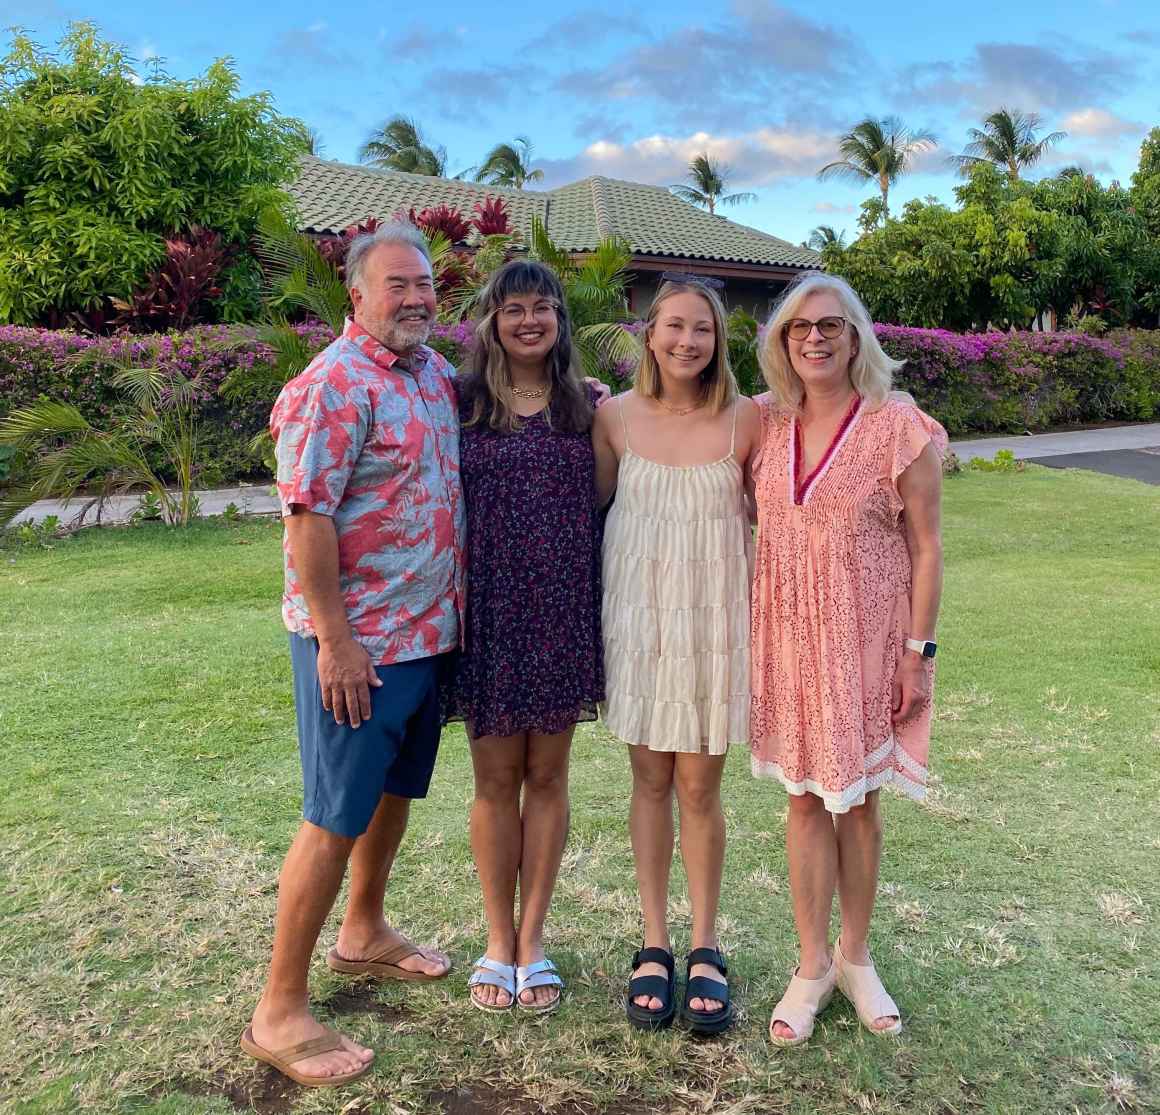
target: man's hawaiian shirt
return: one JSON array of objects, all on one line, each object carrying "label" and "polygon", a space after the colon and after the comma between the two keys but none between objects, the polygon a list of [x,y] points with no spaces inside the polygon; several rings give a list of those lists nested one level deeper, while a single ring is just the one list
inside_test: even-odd
[{"label": "man's hawaiian shirt", "polygon": [[[341,588],[351,629],[377,666],[439,654],[459,645],[465,599],[464,566],[465,516],[459,470],[458,421],[453,368],[438,354],[422,345],[405,363],[349,318],[342,334],[281,390],[269,423],[277,448],[277,486],[284,516],[291,515],[293,505],[333,518],[338,538]],[[284,541],[285,573],[283,617],[288,629],[308,637],[315,634],[288,543]]]}]

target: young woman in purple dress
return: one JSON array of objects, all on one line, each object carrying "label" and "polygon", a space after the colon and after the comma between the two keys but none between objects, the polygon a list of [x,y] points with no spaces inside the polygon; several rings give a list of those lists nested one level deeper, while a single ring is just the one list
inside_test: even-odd
[{"label": "young woman in purple dress", "polygon": [[512,261],[495,272],[481,293],[475,354],[460,378],[461,466],[468,520],[468,591],[465,647],[452,691],[450,716],[467,722],[476,789],[470,817],[471,844],[482,888],[489,939],[469,982],[472,1004],[490,1012],[516,1007],[543,1014],[558,1007],[563,982],[542,948],[543,929],[564,848],[569,821],[568,762],[575,723],[594,719],[604,688],[601,629],[600,543],[590,434],[596,392],[578,376],[564,294],[554,272],[534,261]]}]

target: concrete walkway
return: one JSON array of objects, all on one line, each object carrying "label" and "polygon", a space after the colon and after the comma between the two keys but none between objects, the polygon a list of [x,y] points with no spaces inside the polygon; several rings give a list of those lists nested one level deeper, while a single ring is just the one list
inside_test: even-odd
[{"label": "concrete walkway", "polygon": [[[977,455],[991,460],[998,450],[1010,449],[1016,458],[1059,467],[1078,467],[1125,476],[1160,485],[1160,423],[1036,435],[1012,435],[983,439],[952,441],[950,446],[964,464]],[[279,506],[271,485],[243,485],[238,487],[198,491],[201,516],[219,515],[231,502],[244,514],[278,514]],[[96,521],[95,509],[86,507],[87,499],[69,503],[47,500],[34,504],[19,515],[13,522],[40,521],[55,514],[63,523],[90,525]],[[100,519],[105,524],[127,523],[140,502],[135,495],[108,500]]]},{"label": "concrete walkway", "polygon": [[1153,423],[1034,435],[1008,435],[983,439],[952,441],[951,448],[964,464],[974,455],[992,459],[998,450],[1009,449],[1017,459],[1029,460],[1062,455],[1145,449],[1160,446],[1160,423]]},{"label": "concrete walkway", "polygon": [[[199,512],[202,517],[222,514],[232,502],[241,513],[249,515],[275,514],[279,512],[278,499],[272,494],[272,485],[245,485],[231,488],[198,491]],[[96,511],[86,498],[67,502],[51,500],[39,501],[23,511],[13,520],[15,524],[40,521],[51,515],[57,516],[63,525],[93,525],[96,521]],[[131,495],[111,498],[103,507],[100,521],[107,525],[128,523],[139,504],[139,496]]]}]

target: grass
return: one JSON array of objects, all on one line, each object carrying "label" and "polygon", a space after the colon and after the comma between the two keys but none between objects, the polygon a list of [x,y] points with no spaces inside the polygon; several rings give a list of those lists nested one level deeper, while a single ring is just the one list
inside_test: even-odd
[{"label": "grass", "polygon": [[[573,768],[573,825],[547,942],[570,987],[561,1013],[547,1020],[485,1016],[466,1007],[465,977],[485,938],[464,821],[472,785],[462,732],[447,731],[431,797],[417,807],[388,898],[390,913],[411,932],[452,952],[456,971],[442,986],[359,985],[315,965],[311,982],[318,1012],[379,1050],[374,1074],[341,1092],[301,1092],[242,1057],[235,1044],[264,977],[279,861],[297,824],[299,789],[288,657],[278,618],[278,526],[264,521],[88,532],[50,548],[0,552],[0,743],[6,787],[0,802],[0,1111],[183,1114],[233,1112],[583,1111],[977,1113],[1157,1110],[1160,1082],[1160,900],[1157,896],[1160,780],[1160,514],[1155,489],[1108,477],[1031,468],[1019,474],[966,474],[947,482],[945,539],[947,563],[930,799],[922,806],[892,795],[885,803],[887,837],[873,947],[881,973],[903,1009],[906,1032],[896,1043],[866,1035],[845,1001],[835,999],[805,1050],[777,1051],[764,1039],[768,1017],[794,961],[780,788],[750,779],[743,750],[731,755],[725,791],[729,844],[721,930],[742,1011],[738,1028],[716,1044],[629,1031],[619,1007],[638,922],[626,828],[627,757],[596,725],[580,730]],[[689,911],[678,869],[673,904],[678,949],[686,944]]]}]

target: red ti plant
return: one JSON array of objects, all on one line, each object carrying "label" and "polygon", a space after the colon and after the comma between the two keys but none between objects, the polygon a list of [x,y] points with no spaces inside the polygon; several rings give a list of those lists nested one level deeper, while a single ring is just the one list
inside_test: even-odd
[{"label": "red ti plant", "polygon": [[109,299],[119,313],[113,324],[131,331],[160,331],[168,329],[182,329],[195,322],[208,301],[221,295],[221,291],[216,284],[228,254],[218,233],[195,226],[183,235],[166,239],[166,259],[127,300]]},{"label": "red ti plant", "polygon": [[356,236],[376,231],[383,222],[373,216],[369,216],[358,223],[350,225],[339,236],[326,236],[319,239],[316,243],[322,257],[335,268],[340,279],[345,280],[345,257],[351,242]]},{"label": "red ti plant", "polygon": [[444,204],[434,207],[428,207],[417,213],[412,207],[407,215],[413,224],[430,233],[443,232],[453,244],[463,242],[469,234],[471,226],[464,218],[461,212]]},{"label": "red ti plant", "polygon": [[502,198],[489,196],[482,202],[477,202],[473,208],[474,215],[470,222],[483,236],[502,234],[509,234],[511,230],[508,210]]}]

